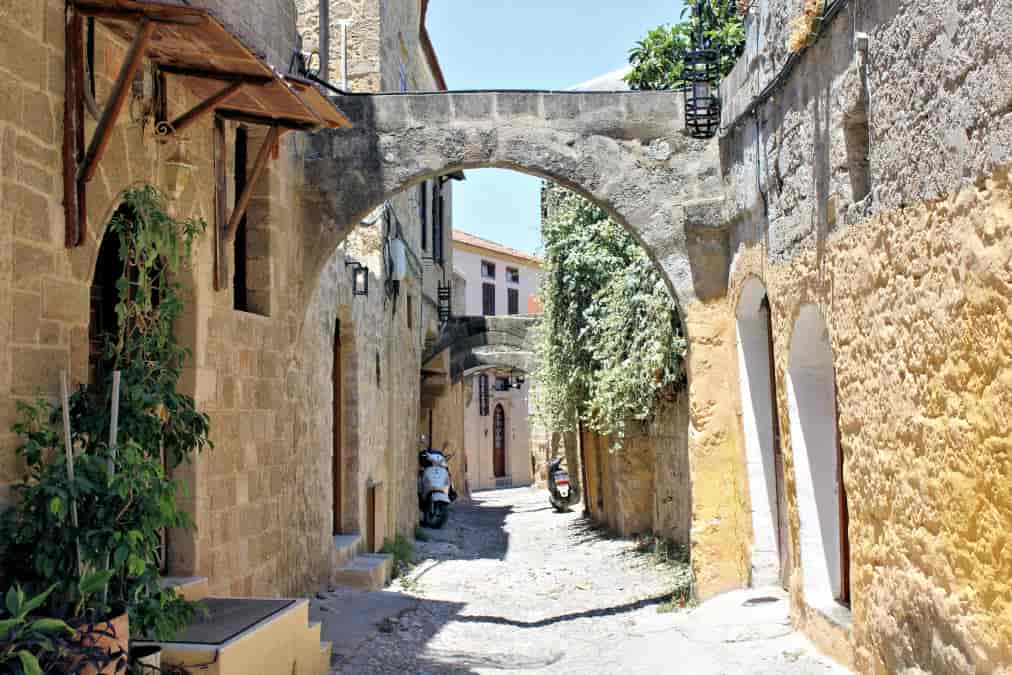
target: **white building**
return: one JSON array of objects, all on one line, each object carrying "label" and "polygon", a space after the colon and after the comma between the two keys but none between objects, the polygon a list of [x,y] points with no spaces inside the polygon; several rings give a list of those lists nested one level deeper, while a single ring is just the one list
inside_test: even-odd
[{"label": "white building", "polygon": [[[525,485],[533,483],[533,475],[528,398],[530,383],[529,374],[491,369],[473,375],[469,380],[473,388],[465,404],[464,423],[469,482],[472,490]],[[464,281],[464,314],[468,316],[487,316],[541,313],[536,295],[540,281],[541,260],[518,250],[457,230],[453,230],[454,270]],[[524,383],[514,387],[520,377],[525,377]]]}]

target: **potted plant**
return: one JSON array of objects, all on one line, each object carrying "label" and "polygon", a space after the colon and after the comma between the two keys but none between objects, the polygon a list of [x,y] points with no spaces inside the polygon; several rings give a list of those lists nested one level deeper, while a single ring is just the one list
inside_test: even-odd
[{"label": "potted plant", "polygon": [[18,585],[4,593],[4,606],[0,611],[0,672],[16,675],[41,675],[45,673],[70,673],[75,674],[115,672],[122,672],[127,663],[122,650],[114,650],[91,643],[99,639],[100,628],[94,627],[89,640],[82,640],[80,629],[74,629],[63,620],[39,615],[36,613],[45,603],[53,588],[29,599]]},{"label": "potted plant", "polygon": [[[193,528],[192,518],[178,507],[179,488],[167,472],[210,444],[208,417],[197,410],[193,399],[175,390],[188,352],[174,340],[172,325],[184,307],[173,277],[191,253],[193,241],[204,225],[198,221],[178,222],[167,216],[164,197],[150,186],[130,191],[108,227],[118,240],[123,272],[118,282],[117,334],[107,336],[104,366],[96,379],[56,405],[45,400],[19,405],[22,421],[12,428],[23,441],[18,453],[27,473],[15,488],[15,506],[0,515],[0,585],[17,583],[34,591],[51,588],[44,602],[49,613],[79,627],[81,642],[125,650],[128,619],[135,635],[167,640],[190,621],[199,607],[161,585],[159,558],[164,530]],[[101,638],[113,635],[116,644],[87,637],[94,634]]]}]

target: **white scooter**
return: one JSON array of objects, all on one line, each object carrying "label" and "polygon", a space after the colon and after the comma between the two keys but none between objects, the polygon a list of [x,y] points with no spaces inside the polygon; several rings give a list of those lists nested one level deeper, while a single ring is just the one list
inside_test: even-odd
[{"label": "white scooter", "polygon": [[442,450],[424,447],[428,445],[424,436],[421,441],[423,449],[419,453],[418,494],[420,510],[422,514],[421,521],[422,526],[438,529],[446,524],[449,513],[449,505],[458,497],[452,485],[448,462],[452,455],[446,456]]}]

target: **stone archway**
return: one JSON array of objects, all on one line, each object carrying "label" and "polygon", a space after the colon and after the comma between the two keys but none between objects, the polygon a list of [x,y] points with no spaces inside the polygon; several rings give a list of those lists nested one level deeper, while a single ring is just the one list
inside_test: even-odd
[{"label": "stone archway", "polygon": [[723,297],[726,287],[728,251],[719,208],[723,198],[716,141],[702,141],[685,135],[682,95],[671,92],[486,92],[353,95],[340,97],[336,102],[354,123],[354,128],[314,135],[307,155],[306,180],[311,188],[306,195],[307,222],[321,222],[317,237],[307,242],[308,259],[318,270],[347,233],[376,207],[393,196],[427,179],[467,169],[503,168],[551,179],[595,202],[632,233],[661,271],[675,300],[684,308],[696,301]]},{"label": "stone archway", "polygon": [[742,585],[747,580],[746,483],[739,472],[726,470],[740,458],[740,430],[736,416],[734,370],[724,366],[733,356],[734,325],[728,318],[726,291],[730,252],[722,215],[723,194],[717,142],[692,139],[685,134],[682,95],[672,92],[489,92],[346,95],[335,100],[355,125],[351,129],[317,134],[308,140],[302,222],[320,224],[302,239],[304,267],[312,280],[350,230],[386,201],[423,181],[467,169],[504,168],[550,179],[596,203],[634,236],[657,267],[677,304],[689,344],[687,367],[689,390],[689,466],[692,509],[692,558],[697,577],[697,593],[701,598]]},{"label": "stone archway", "polygon": [[751,584],[755,586],[779,584],[786,587],[789,573],[788,557],[789,543],[786,515],[787,511],[781,440],[776,410],[777,388],[774,364],[770,305],[765,286],[757,277],[750,277],[743,286],[736,309],[737,349],[742,408],[742,420],[752,519]]},{"label": "stone archway", "polygon": [[838,603],[849,606],[850,598],[847,500],[843,482],[843,467],[838,428],[833,350],[827,324],[821,311],[816,305],[806,305],[801,308],[792,333],[787,380],[788,408],[800,528],[799,535],[804,596],[807,604],[824,612],[834,613]]}]

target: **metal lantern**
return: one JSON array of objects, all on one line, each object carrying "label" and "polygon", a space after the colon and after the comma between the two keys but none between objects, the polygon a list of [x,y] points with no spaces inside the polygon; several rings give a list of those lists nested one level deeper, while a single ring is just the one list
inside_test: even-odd
[{"label": "metal lantern", "polygon": [[440,322],[445,324],[449,321],[452,315],[452,311],[451,300],[452,296],[451,291],[451,286],[449,282],[439,282],[438,287],[438,314]]},{"label": "metal lantern", "polygon": [[717,94],[717,84],[719,80],[719,51],[712,49],[699,48],[686,52],[684,64],[684,85],[686,127],[692,137],[703,139],[712,138],[719,128],[721,111],[719,98]]},{"label": "metal lantern", "polygon": [[368,296],[369,284],[369,268],[356,261],[346,261],[346,267],[352,267],[353,293],[354,296]]}]

